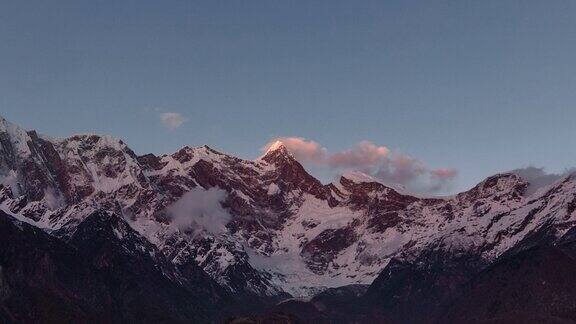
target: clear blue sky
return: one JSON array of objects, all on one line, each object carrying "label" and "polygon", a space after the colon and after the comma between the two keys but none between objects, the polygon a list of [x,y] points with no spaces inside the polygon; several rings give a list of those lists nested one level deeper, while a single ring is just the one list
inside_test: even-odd
[{"label": "clear blue sky", "polygon": [[[39,1],[3,0],[0,12],[0,114],[12,121],[55,137],[88,132],[111,134],[124,139],[137,153],[169,153],[184,145],[208,145],[249,159],[259,155],[259,149],[274,136],[299,136],[314,140],[333,151],[345,149],[364,139],[416,157],[432,167],[453,167],[459,170],[457,189],[465,188],[495,172],[530,165],[542,166],[552,173],[576,165],[576,1],[409,1],[288,1],[267,0],[191,1],[100,1]],[[169,130],[159,122],[159,112],[177,112],[189,119],[177,129]]]}]

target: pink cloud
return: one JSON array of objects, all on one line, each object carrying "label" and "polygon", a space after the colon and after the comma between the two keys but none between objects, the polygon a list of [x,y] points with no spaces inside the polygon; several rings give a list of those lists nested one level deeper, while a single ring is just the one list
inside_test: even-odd
[{"label": "pink cloud", "polygon": [[432,177],[439,180],[445,180],[454,178],[457,174],[457,170],[456,170],[452,168],[439,168],[430,171],[431,177]]},{"label": "pink cloud", "polygon": [[382,146],[378,146],[368,141],[362,141],[352,148],[339,152],[337,152],[329,156],[327,162],[331,167],[340,168],[357,168],[361,169],[373,166],[383,162],[388,157],[390,150],[386,147]]},{"label": "pink cloud", "polygon": [[300,137],[282,137],[271,141],[264,150],[277,141],[281,141],[298,161],[307,164],[323,167],[335,172],[359,170],[385,182],[401,184],[419,191],[435,192],[446,189],[458,173],[454,168],[444,168],[429,169],[424,162],[405,154],[392,151],[385,146],[380,146],[368,141],[362,141],[351,148],[337,152],[331,153],[318,142]]},{"label": "pink cloud", "polygon": [[396,154],[385,163],[381,164],[375,174],[379,178],[383,180],[397,183],[405,185],[417,178],[425,174],[427,170],[425,166],[422,162],[407,155],[401,154]]}]

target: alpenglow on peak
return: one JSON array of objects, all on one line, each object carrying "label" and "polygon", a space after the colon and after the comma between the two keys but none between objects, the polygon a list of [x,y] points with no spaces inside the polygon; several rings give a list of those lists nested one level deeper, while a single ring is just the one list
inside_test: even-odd
[{"label": "alpenglow on peak", "polygon": [[266,153],[269,153],[275,151],[283,150],[287,150],[286,146],[285,145],[282,141],[278,140],[277,140],[269,146],[266,151]]}]

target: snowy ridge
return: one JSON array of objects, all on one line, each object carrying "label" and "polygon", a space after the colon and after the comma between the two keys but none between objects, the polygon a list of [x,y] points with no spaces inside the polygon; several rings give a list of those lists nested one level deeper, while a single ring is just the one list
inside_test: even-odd
[{"label": "snowy ridge", "polygon": [[2,143],[4,146],[9,143],[12,147],[16,154],[20,156],[26,156],[32,154],[27,144],[31,139],[27,132],[22,128],[5,120],[4,118],[0,117],[0,133],[4,133],[7,134],[8,143]]},{"label": "snowy ridge", "polygon": [[[450,197],[425,197],[412,194],[397,186],[384,184],[360,172],[347,172],[337,182],[324,185],[307,173],[281,142],[272,143],[263,156],[253,161],[239,159],[206,147],[185,147],[172,154],[157,156],[151,154],[138,156],[122,141],[108,136],[78,135],[58,140],[28,132],[0,118],[0,207],[21,220],[61,235],[70,235],[82,220],[96,210],[106,210],[122,216],[128,224],[153,244],[175,265],[197,264],[221,285],[236,293],[263,296],[279,296],[286,292],[296,297],[303,297],[323,289],[351,284],[369,284],[393,258],[411,258],[426,250],[439,249],[456,253],[470,253],[490,262],[544,226],[550,226],[558,237],[576,224],[576,180],[573,174],[539,188],[536,192],[527,194],[528,182],[515,173],[498,174],[488,178],[470,190]],[[216,216],[227,221],[221,231],[208,230],[201,225]],[[188,218],[203,217],[202,222],[186,222]],[[214,198],[215,191],[223,193]]]}]

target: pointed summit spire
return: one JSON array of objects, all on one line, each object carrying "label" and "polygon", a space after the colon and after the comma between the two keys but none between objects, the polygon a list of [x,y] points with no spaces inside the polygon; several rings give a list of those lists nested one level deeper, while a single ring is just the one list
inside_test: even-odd
[{"label": "pointed summit spire", "polygon": [[263,160],[272,163],[278,163],[284,161],[288,161],[291,163],[296,161],[293,156],[288,150],[288,149],[282,141],[278,140],[268,145],[266,150],[264,154],[258,159]]},{"label": "pointed summit spire", "polygon": [[287,148],[283,142],[279,140],[277,140],[271,144],[270,145],[267,149],[265,154],[263,155],[267,155],[269,153],[279,151],[288,153],[288,149]]}]

